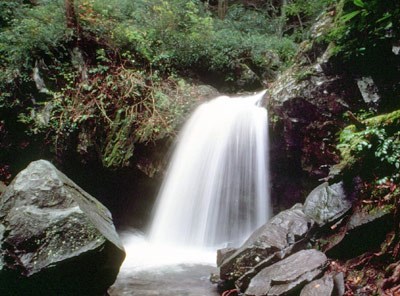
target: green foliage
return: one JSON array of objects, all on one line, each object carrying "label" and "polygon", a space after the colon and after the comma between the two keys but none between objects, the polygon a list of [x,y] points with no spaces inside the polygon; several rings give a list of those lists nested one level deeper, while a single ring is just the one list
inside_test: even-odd
[{"label": "green foliage", "polygon": [[[278,68],[284,66],[294,54],[296,46],[290,39],[275,37],[271,28],[267,26],[272,22],[264,12],[247,10],[241,5],[233,5],[224,20],[214,19],[199,1],[184,1],[180,0],[170,1],[152,0],[154,1],[138,1],[134,7],[126,8],[126,14],[132,16],[120,23],[113,33],[114,42],[119,46],[129,50],[134,49],[141,59],[146,60],[149,64],[162,70],[167,70],[193,68],[220,72],[227,79],[233,79],[238,65],[245,63],[260,72],[270,67]],[[271,56],[275,57],[276,62],[271,63]],[[115,14],[122,17],[120,13]]]},{"label": "green foliage", "polygon": [[[279,7],[273,15],[265,8],[251,9],[240,4],[230,5],[224,20],[216,19],[203,1],[191,0],[75,0],[76,28],[67,28],[65,5],[64,0],[40,0],[34,1],[6,0],[0,2],[0,108],[12,108],[14,117],[5,120],[17,120],[26,126],[26,132],[29,137],[43,137],[47,143],[52,144],[56,155],[75,150],[84,156],[96,154],[106,167],[119,167],[129,165],[136,145],[172,138],[198,95],[189,83],[179,78],[177,73],[205,73],[216,74],[227,81],[235,81],[244,69],[249,69],[261,79],[272,79],[275,73],[289,65],[298,45],[288,36],[277,36],[276,24],[280,24]],[[288,16],[298,15],[303,21],[315,13],[295,8],[294,3],[301,4],[299,0],[290,2],[292,6],[288,6]],[[47,92],[39,92],[31,75],[35,66],[46,86]],[[308,24],[302,23],[305,31]]]},{"label": "green foliage", "polygon": [[379,185],[387,181],[395,182],[400,180],[400,133],[398,130],[398,125],[400,122],[400,111],[396,111],[391,113],[370,118],[364,121],[366,128],[359,131],[354,125],[346,127],[340,134],[340,144],[336,147],[340,150],[342,157],[342,166],[353,167],[356,165],[365,168],[363,174],[372,174]]},{"label": "green foliage", "polygon": [[21,6],[23,6],[23,2],[22,0],[18,1],[10,0],[0,1],[0,28],[8,26],[14,17],[16,13],[20,11]]},{"label": "green foliage", "polygon": [[396,0],[383,1],[377,0],[342,0],[343,9],[338,18],[336,23],[336,27],[332,32],[330,37],[337,45],[336,51],[342,56],[348,60],[353,58],[362,57],[369,57],[378,53],[382,54],[385,49],[391,48],[392,42],[398,38],[399,34],[398,28],[400,21],[400,3]]},{"label": "green foliage", "polygon": [[209,61],[209,68],[224,72],[231,70],[231,74],[242,63],[249,65],[257,74],[262,75],[263,71],[282,69],[289,64],[297,49],[297,45],[288,37],[281,37],[276,35],[276,21],[270,17],[263,10],[250,10],[241,5],[236,4],[230,7],[224,20],[214,20],[214,27],[215,32],[208,51],[210,54],[204,60]]},{"label": "green foliage", "polygon": [[[274,35],[276,30],[270,26],[275,21],[263,11],[245,9],[243,5],[232,5],[224,21],[214,19],[201,1],[176,0],[172,1],[158,0],[123,1],[109,0],[76,0],[75,4],[79,25],[79,39],[83,44],[90,43],[96,47],[105,47],[117,52],[130,52],[137,64],[142,66],[156,68],[166,73],[192,68],[209,71],[216,71],[220,74],[226,75],[226,79],[234,79],[239,64],[245,64],[260,74],[270,67],[274,71],[286,65],[295,52],[297,46],[288,38],[279,38]],[[32,68],[37,58],[62,61],[69,56],[68,42],[73,39],[73,35],[78,33],[66,28],[64,1],[41,1],[35,6],[22,5],[14,12],[10,12],[17,2],[10,2],[3,14],[10,26],[0,32],[0,55],[2,56],[4,73],[0,81],[15,80],[16,76],[23,75]],[[31,79],[25,74],[25,81]],[[272,56],[276,61],[271,61]]]},{"label": "green foliage", "polygon": [[45,4],[32,7],[23,6],[22,8],[18,8],[19,12],[15,19],[9,20],[10,26],[4,29],[0,32],[0,54],[2,57],[3,65],[19,70],[31,67],[34,59],[49,56],[56,58],[59,54],[58,50],[65,42],[69,35],[64,25],[65,19],[62,5],[60,1],[56,1]]},{"label": "green foliage", "polygon": [[63,1],[41,1],[35,6],[24,4],[19,1],[10,1],[2,2],[0,6],[9,8],[0,13],[5,26],[0,29],[0,106],[5,107],[25,106],[26,102],[37,96],[31,93],[34,86],[32,79],[32,70],[36,62],[41,61],[46,64],[50,59],[52,64],[58,63],[61,60],[68,54],[65,46],[71,36],[71,32],[65,27],[65,23],[63,7]]},{"label": "green foliage", "polygon": [[285,12],[286,24],[284,29],[287,33],[291,32],[291,38],[299,42],[303,40],[308,37],[308,32],[310,28],[315,20],[321,13],[325,11],[325,8],[332,4],[336,2],[335,0],[297,0],[293,1],[288,1],[288,4],[284,8]]},{"label": "green foliage", "polygon": [[[125,7],[125,14],[114,12],[121,20],[112,33],[113,40],[119,46],[139,54],[139,57],[145,60],[151,65],[162,69],[169,70],[171,66],[178,68],[190,66],[197,63],[201,56],[202,51],[206,49],[206,44],[210,41],[212,29],[212,20],[197,1],[181,1],[183,0],[167,1],[155,0],[153,1],[136,1],[131,6]],[[100,9],[102,1],[97,0],[98,5],[93,6],[103,12],[105,9]]]},{"label": "green foliage", "polygon": [[240,4],[232,4],[229,8],[225,17],[224,20],[216,20],[216,30],[223,29],[231,29],[229,30],[248,34],[257,35],[261,34],[268,35],[272,35],[276,33],[276,25],[272,19],[265,11],[261,10],[248,9]]}]

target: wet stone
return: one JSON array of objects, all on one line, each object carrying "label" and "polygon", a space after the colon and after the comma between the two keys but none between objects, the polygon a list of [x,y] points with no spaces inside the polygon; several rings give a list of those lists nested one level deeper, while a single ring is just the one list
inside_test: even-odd
[{"label": "wet stone", "polygon": [[327,258],[324,253],[323,253],[313,249],[309,250],[302,250],[274,264],[263,269],[254,277],[252,279],[245,293],[246,296],[282,295],[285,295],[299,289],[304,285],[310,282],[317,277],[321,275],[327,261]]},{"label": "wet stone", "polygon": [[271,219],[264,225],[257,229],[239,249],[223,261],[220,267],[220,277],[224,280],[236,280],[242,276],[263,261],[275,254],[281,259],[291,254],[294,245],[303,238],[305,237],[313,224],[313,221],[303,213],[301,204],[297,204],[291,208],[280,213]]},{"label": "wet stone", "polygon": [[300,294],[300,296],[331,296],[334,290],[334,281],[332,277],[330,276],[324,276],[323,278],[316,280],[313,281],[305,286],[302,290]]},{"label": "wet stone", "polygon": [[347,212],[351,208],[352,204],[347,198],[342,182],[331,185],[327,184],[329,183],[324,183],[314,189],[308,196],[304,204],[303,209],[304,213],[311,218],[321,226],[325,224],[333,221],[339,218]]},{"label": "wet stone", "polygon": [[0,198],[0,295],[103,295],[115,280],[125,255],[124,250],[115,229],[110,212],[99,202],[79,187],[47,161],[41,160],[31,163],[26,169],[19,173]]}]

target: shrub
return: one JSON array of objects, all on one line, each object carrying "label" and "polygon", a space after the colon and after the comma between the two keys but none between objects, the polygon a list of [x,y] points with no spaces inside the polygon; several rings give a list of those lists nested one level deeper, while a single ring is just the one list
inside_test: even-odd
[{"label": "shrub", "polygon": [[44,5],[39,5],[32,7],[23,6],[23,8],[19,8],[19,15],[10,21],[10,27],[3,29],[0,33],[0,53],[3,58],[3,63],[12,68],[21,70],[32,67],[34,59],[49,56],[56,59],[60,53],[58,50],[63,45],[70,34],[66,28],[63,7],[60,1],[49,2]]},{"label": "shrub", "polygon": [[343,57],[348,60],[353,59],[360,59],[367,61],[372,56],[378,57],[382,52],[391,51],[391,47],[394,41],[398,40],[399,34],[398,27],[400,23],[400,6],[397,0],[382,1],[376,0],[341,0],[342,11],[339,13],[335,28],[330,35],[331,40],[334,40],[337,46],[336,51]]}]

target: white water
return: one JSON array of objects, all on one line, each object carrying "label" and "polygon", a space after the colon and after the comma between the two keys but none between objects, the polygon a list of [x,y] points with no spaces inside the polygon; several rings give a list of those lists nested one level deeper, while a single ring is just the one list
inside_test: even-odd
[{"label": "white water", "polygon": [[196,247],[215,247],[225,245],[237,245],[243,242],[251,232],[267,221],[269,215],[268,168],[268,156],[267,113],[265,109],[257,106],[264,92],[251,96],[231,98],[223,96],[201,105],[194,113],[184,127],[178,139],[178,144],[174,153],[163,184],[157,200],[155,212],[149,234],[149,240],[153,245]]},{"label": "white water", "polygon": [[143,234],[136,232],[128,232],[122,234],[123,243],[127,253],[122,268],[125,273],[131,273],[140,272],[144,270],[159,270],[164,267],[171,268],[171,265],[178,269],[180,264],[202,264],[211,266],[215,264],[215,250],[202,250],[196,247],[174,246],[167,246],[163,244],[156,244],[148,241]]},{"label": "white water", "polygon": [[169,296],[188,296],[219,295],[208,279],[209,274],[217,272],[215,265],[216,247],[230,243],[237,246],[255,229],[267,221],[269,213],[268,176],[268,160],[267,113],[265,109],[257,107],[256,103],[262,98],[263,92],[253,96],[233,98],[220,97],[200,106],[185,125],[179,137],[177,146],[159,195],[148,240],[140,233],[126,233],[122,235],[127,256],[122,266],[116,282],[109,292],[113,296],[148,296],[152,295]]},{"label": "white water", "polygon": [[156,295],[163,296],[202,296],[206,295],[211,296],[218,296],[216,289],[209,281],[209,274],[218,272],[215,266],[215,251],[207,251],[194,248],[180,247],[170,247],[149,242],[142,234],[135,232],[127,232],[122,234],[122,238],[126,253],[126,257],[116,281],[108,292],[112,296],[152,296]]}]

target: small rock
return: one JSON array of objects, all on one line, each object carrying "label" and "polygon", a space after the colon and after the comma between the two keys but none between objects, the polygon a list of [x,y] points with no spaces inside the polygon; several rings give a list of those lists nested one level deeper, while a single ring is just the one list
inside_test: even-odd
[{"label": "small rock", "polygon": [[362,78],[357,80],[357,84],[363,98],[364,102],[369,103],[375,103],[379,101],[380,100],[379,91],[372,78],[373,77],[364,77]]},{"label": "small rock", "polygon": [[395,45],[392,47],[392,51],[395,55],[399,55],[400,53],[400,46],[399,45]]},{"label": "small rock", "polygon": [[7,187],[4,183],[0,181],[0,196],[7,188]]},{"label": "small rock", "polygon": [[238,72],[239,74],[236,80],[236,84],[240,87],[246,88],[254,86],[259,86],[260,84],[260,78],[245,64],[240,64],[238,67]]},{"label": "small rock", "polygon": [[333,277],[334,283],[334,295],[336,296],[340,296],[344,295],[345,291],[345,288],[344,275],[341,271],[340,273],[338,273]]}]

